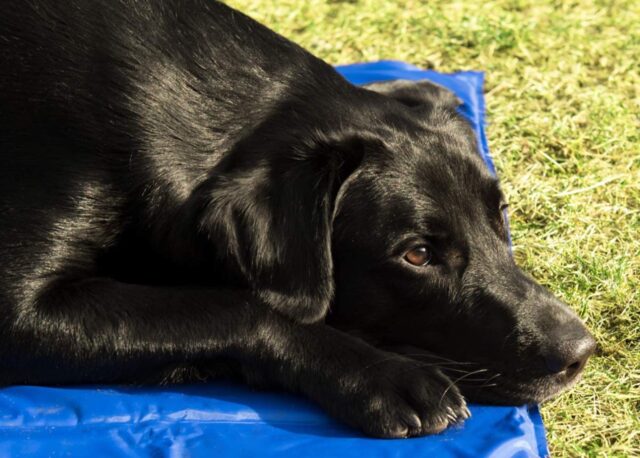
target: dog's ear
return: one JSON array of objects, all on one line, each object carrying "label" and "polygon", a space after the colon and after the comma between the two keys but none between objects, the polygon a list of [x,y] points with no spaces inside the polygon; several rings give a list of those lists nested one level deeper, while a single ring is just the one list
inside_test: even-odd
[{"label": "dog's ear", "polygon": [[274,143],[259,136],[242,141],[214,173],[208,184],[206,208],[200,221],[201,230],[213,242],[225,250],[217,255],[242,276],[254,293],[273,308],[297,321],[308,323],[323,319],[333,298],[334,289],[331,250],[331,235],[333,212],[341,188],[356,169],[373,139],[366,139],[357,134],[323,135],[316,134],[305,136],[305,141],[288,138]]},{"label": "dog's ear", "polygon": [[437,106],[441,107],[454,108],[459,106],[463,103],[453,92],[446,88],[435,83],[426,80],[414,81],[401,79],[382,82],[371,83],[363,86],[364,88],[390,97],[412,108],[433,108]]}]

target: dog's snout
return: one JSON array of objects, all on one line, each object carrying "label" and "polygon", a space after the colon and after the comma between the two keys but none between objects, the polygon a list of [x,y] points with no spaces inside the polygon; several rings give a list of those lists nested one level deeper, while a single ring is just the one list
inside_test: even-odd
[{"label": "dog's snout", "polygon": [[557,345],[545,358],[546,366],[550,373],[555,374],[564,374],[567,381],[571,380],[581,372],[590,356],[593,354],[596,348],[596,341],[588,331],[584,330],[580,336],[572,336],[571,338],[562,340]]}]

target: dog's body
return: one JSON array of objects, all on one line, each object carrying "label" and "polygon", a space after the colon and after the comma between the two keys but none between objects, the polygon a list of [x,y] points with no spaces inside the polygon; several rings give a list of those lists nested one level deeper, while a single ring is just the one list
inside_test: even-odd
[{"label": "dog's body", "polygon": [[397,82],[361,88],[350,85],[325,63],[243,15],[211,0],[164,2],[157,0],[20,0],[5,6],[0,26],[0,384],[121,383],[181,382],[231,376],[257,386],[276,386],[304,393],[341,419],[373,435],[389,437],[433,433],[467,416],[465,401],[449,377],[470,379],[458,388],[474,399],[502,402],[540,401],[574,380],[593,349],[593,340],[574,314],[517,269],[510,256],[501,214],[501,192],[477,156],[472,131],[456,113],[457,98],[435,85]]}]

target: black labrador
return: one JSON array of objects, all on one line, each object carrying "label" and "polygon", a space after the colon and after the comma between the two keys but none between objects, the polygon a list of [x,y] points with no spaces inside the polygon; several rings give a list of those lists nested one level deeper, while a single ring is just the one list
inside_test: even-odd
[{"label": "black labrador", "polygon": [[464,399],[498,403],[540,402],[573,383],[596,346],[593,338],[571,310],[517,268],[510,254],[503,216],[505,201],[496,181],[479,158],[473,132],[456,110],[459,100],[448,91],[433,84],[398,81],[356,88],[323,61],[240,13],[211,0],[7,0],[0,19],[0,384],[175,383],[230,377],[255,386],[279,387],[306,395],[335,416],[373,436],[396,437],[435,433],[469,416]]}]

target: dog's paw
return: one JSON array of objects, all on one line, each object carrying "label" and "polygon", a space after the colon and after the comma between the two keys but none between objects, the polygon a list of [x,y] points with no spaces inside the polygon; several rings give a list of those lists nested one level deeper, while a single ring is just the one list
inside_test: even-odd
[{"label": "dog's paw", "polygon": [[397,355],[387,354],[383,360],[360,367],[356,372],[348,373],[340,382],[342,386],[340,400],[329,407],[331,411],[347,423],[374,437],[397,438],[419,436],[439,433],[451,425],[462,422],[471,415],[460,392],[450,379],[435,368],[425,367],[418,362]]}]

